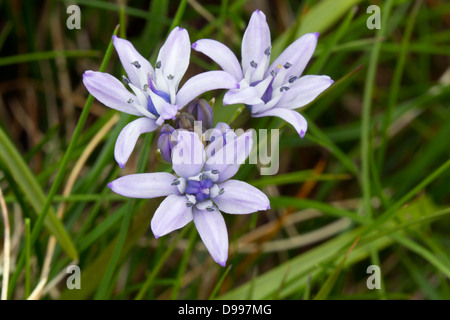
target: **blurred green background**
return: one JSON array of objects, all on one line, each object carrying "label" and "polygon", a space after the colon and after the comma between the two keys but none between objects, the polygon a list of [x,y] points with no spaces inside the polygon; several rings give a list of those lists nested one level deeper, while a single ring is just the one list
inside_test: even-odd
[{"label": "blurred green background", "polygon": [[[441,0],[410,1],[406,0],[367,1],[349,0],[298,1],[278,0],[168,1],[0,1],[0,182],[10,223],[0,220],[2,284],[10,299],[421,299],[450,299],[450,254],[450,161],[450,2]],[[272,61],[290,43],[306,32],[320,32],[318,47],[304,74],[328,74],[336,83],[302,112],[310,124],[304,140],[287,124],[272,118],[250,119],[245,128],[282,128],[280,143],[280,170],[276,176],[260,176],[257,165],[243,165],[237,177],[263,190],[271,199],[271,211],[242,216],[225,215],[230,241],[229,259],[224,269],[212,261],[192,224],[157,240],[151,235],[150,219],[161,200],[132,200],[117,196],[106,187],[108,182],[125,174],[171,170],[169,165],[159,163],[155,156],[156,135],[143,135],[124,171],[114,162],[113,147],[119,132],[133,117],[113,111],[91,98],[80,80],[85,70],[104,70],[119,78],[124,72],[110,42],[113,31],[130,40],[141,54],[154,65],[158,51],[173,26],[187,27],[192,42],[206,37],[224,42],[240,57],[240,42],[250,16],[255,8],[265,12],[272,34]],[[240,106],[221,106],[223,90],[204,94],[205,99],[215,98],[215,121],[230,121]],[[183,81],[202,71],[218,69],[208,58],[192,51],[191,63]],[[68,290],[66,266],[76,264],[81,269],[81,289]],[[66,22],[72,13],[65,10],[73,3],[81,8],[81,29],[67,29]],[[381,267],[380,289],[371,290],[367,287],[369,265]],[[374,14],[365,12],[370,5],[380,6],[381,29],[368,29],[366,20]],[[10,250],[5,250],[4,236],[10,232]],[[5,265],[9,258],[9,277],[5,277]]]}]

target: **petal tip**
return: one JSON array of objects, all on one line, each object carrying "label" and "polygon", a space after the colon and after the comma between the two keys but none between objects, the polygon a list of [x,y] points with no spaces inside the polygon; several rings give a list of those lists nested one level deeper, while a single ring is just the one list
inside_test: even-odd
[{"label": "petal tip", "polygon": [[319,32],[315,32],[314,34],[316,38],[318,38],[320,34]]},{"label": "petal tip", "polygon": [[119,167],[122,169],[124,169],[125,165],[126,164],[122,162],[118,162]]},{"label": "petal tip", "polygon": [[195,42],[191,45],[192,49],[194,49],[194,51],[197,46],[197,42]]},{"label": "petal tip", "polygon": [[257,18],[261,18],[264,19],[265,22],[266,18],[266,17],[263,11],[259,9],[257,9],[252,13],[256,15],[256,14],[260,16]]},{"label": "petal tip", "polygon": [[84,78],[91,75],[93,72],[92,70],[87,70],[83,73],[82,77],[83,75],[83,79]]},{"label": "petal tip", "polygon": [[155,229],[156,229],[155,225],[153,224],[155,224],[153,219],[152,219],[150,224],[150,228],[156,240],[157,239],[161,236],[159,233],[157,233]]},{"label": "petal tip", "polygon": [[111,182],[107,184],[107,187],[111,189],[113,188],[113,182]]},{"label": "petal tip", "polygon": [[254,10],[253,14],[259,14],[264,16],[265,19],[265,15],[263,11],[259,9],[255,9],[257,10]]},{"label": "petal tip", "polygon": [[299,133],[301,139],[303,139],[305,135],[305,131],[303,130],[302,129]]},{"label": "petal tip", "polygon": [[266,207],[266,210],[270,210],[271,209],[270,204]]},{"label": "petal tip", "polygon": [[217,263],[223,267],[227,266],[226,265],[226,260],[224,261],[217,261]]}]

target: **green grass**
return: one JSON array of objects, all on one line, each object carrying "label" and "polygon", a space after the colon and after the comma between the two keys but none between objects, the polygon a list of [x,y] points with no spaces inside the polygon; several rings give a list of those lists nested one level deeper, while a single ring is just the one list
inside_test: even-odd
[{"label": "green grass", "polygon": [[[45,7],[31,1],[27,6],[0,1],[0,184],[8,208],[12,238],[17,240],[11,251],[12,268],[8,288],[8,299],[25,299],[34,293],[44,271],[49,275],[39,299],[339,299],[450,299],[450,206],[450,124],[448,71],[450,52],[448,16],[450,7],[440,2],[388,0],[381,5],[382,28],[371,30],[366,27],[368,1],[355,0],[335,1],[268,1],[270,10],[265,10],[271,27],[273,60],[290,43],[306,32],[320,32],[317,50],[304,73],[329,75],[336,83],[301,111],[308,121],[308,132],[302,141],[291,126],[276,118],[244,118],[240,106],[222,106],[223,90],[206,93],[204,99],[215,98],[215,122],[233,120],[246,128],[280,129],[280,170],[276,176],[261,176],[256,165],[243,164],[236,177],[264,191],[271,199],[271,211],[247,215],[225,215],[230,241],[229,258],[225,269],[213,262],[192,224],[156,240],[150,229],[150,221],[161,200],[128,199],[112,193],[106,184],[122,175],[139,172],[171,171],[171,167],[157,160],[155,154],[157,134],[147,134],[141,137],[125,169],[121,171],[114,159],[114,144],[120,131],[133,117],[110,110],[88,95],[81,81],[85,70],[103,70],[119,78],[124,72],[110,39],[113,33],[127,38],[154,65],[157,53],[171,29],[179,25],[187,29],[192,43],[202,37],[221,40],[240,57],[240,43],[255,0],[225,0],[194,6],[188,1],[124,1],[80,1],[82,21],[80,30],[65,28],[67,1],[50,1]],[[205,70],[216,70],[217,66],[200,54],[192,52],[191,64],[183,80]],[[77,263],[81,270],[81,290],[70,290],[65,287],[66,266]],[[382,272],[382,290],[368,290],[366,267],[379,264]],[[49,266],[45,268],[46,254],[52,235],[57,241]],[[89,153],[79,173],[74,169],[94,139],[99,141]],[[67,191],[71,174],[76,174],[75,184]],[[3,220],[0,224],[0,239],[5,233]]]}]

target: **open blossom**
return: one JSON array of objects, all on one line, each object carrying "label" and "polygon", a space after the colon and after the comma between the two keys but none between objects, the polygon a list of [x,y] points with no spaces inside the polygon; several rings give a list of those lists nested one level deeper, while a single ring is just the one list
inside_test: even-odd
[{"label": "open blossom", "polygon": [[241,86],[237,89],[231,89],[224,96],[224,105],[229,104],[242,103],[248,106],[253,117],[277,116],[292,124],[302,139],[307,129],[307,123],[304,117],[294,110],[308,104],[333,83],[330,77],[322,75],[311,75],[301,76],[314,51],[317,43],[318,33],[309,33],[302,36],[285,49],[277,59],[270,65],[271,45],[270,31],[264,13],[257,9],[252,15],[243,37],[241,49],[242,61],[242,67],[232,51],[220,42],[209,39],[200,39],[191,46],[196,50],[203,53],[212,59],[225,71],[232,75]]},{"label": "open blossom", "polygon": [[151,222],[151,228],[156,238],[160,237],[180,228],[193,221],[201,238],[212,257],[219,264],[224,266],[228,256],[228,236],[225,221],[220,211],[231,214],[247,214],[270,208],[270,203],[266,195],[256,188],[244,182],[232,179],[243,162],[248,158],[252,145],[252,134],[248,132],[227,141],[221,148],[214,146],[215,150],[214,154],[205,149],[203,144],[195,132],[177,130],[177,137],[178,141],[172,152],[172,165],[176,175],[164,172],[136,174],[128,175],[115,180],[108,185],[113,191],[124,196],[135,198],[152,198],[166,196],[156,211]]},{"label": "open blossom", "polygon": [[87,89],[96,99],[111,108],[140,117],[124,127],[117,140],[115,147],[115,158],[122,169],[132,152],[140,134],[154,131],[163,124],[165,120],[175,119],[177,112],[185,106],[192,100],[204,92],[216,89],[229,89],[238,87],[235,78],[223,71],[210,71],[199,74],[191,78],[178,90],[178,86],[188,67],[189,63],[191,46],[188,33],[184,28],[176,27],[170,34],[159,52],[154,69],[147,59],[143,58],[129,41],[113,36],[113,42],[127,76],[123,76],[123,84],[117,79],[109,74],[95,71],[86,71],[83,76],[83,82]]}]

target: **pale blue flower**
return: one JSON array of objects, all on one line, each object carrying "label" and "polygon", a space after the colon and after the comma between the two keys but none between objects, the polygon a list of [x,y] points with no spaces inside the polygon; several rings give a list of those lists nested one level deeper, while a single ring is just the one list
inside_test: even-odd
[{"label": "pale blue flower", "polygon": [[172,152],[172,165],[176,175],[168,173],[148,173],[127,175],[115,180],[108,185],[113,191],[124,196],[135,198],[152,198],[166,196],[156,211],[151,222],[151,228],[156,238],[163,236],[193,221],[202,240],[212,257],[219,264],[224,266],[228,256],[228,234],[224,219],[220,211],[231,214],[246,214],[269,209],[271,205],[266,195],[256,188],[244,182],[231,179],[237,172],[241,164],[248,158],[252,145],[252,137],[251,132],[247,132],[224,144],[222,148],[214,147],[216,151],[213,155],[205,149],[203,144],[196,133],[178,130],[176,135],[178,141]]},{"label": "pale blue flower", "polygon": [[223,101],[224,105],[228,104],[243,103],[249,107],[253,117],[277,116],[292,124],[302,139],[307,129],[307,123],[304,117],[294,110],[310,103],[333,83],[330,77],[322,75],[311,75],[301,76],[315,49],[317,43],[318,33],[309,33],[302,36],[285,49],[277,59],[270,65],[271,45],[270,31],[264,13],[257,9],[252,15],[243,37],[241,49],[242,66],[231,50],[220,42],[209,39],[200,39],[191,46],[196,50],[203,53],[212,59],[225,71],[231,74],[240,83],[240,89],[230,89],[225,95]]},{"label": "pale blue flower", "polygon": [[192,100],[204,92],[216,89],[228,89],[237,87],[237,81],[225,71],[210,71],[199,74],[191,78],[178,90],[178,86],[188,67],[190,57],[191,45],[188,33],[184,28],[176,27],[170,34],[160,50],[156,62],[154,69],[148,60],[140,55],[129,41],[113,36],[113,42],[122,64],[127,74],[123,79],[124,84],[110,74],[93,71],[86,71],[83,76],[83,83],[91,94],[102,103],[111,108],[140,117],[124,127],[117,140],[115,147],[115,158],[119,165],[123,168],[133,150],[139,136],[143,133],[154,131],[163,124],[165,120],[174,119],[178,112]]}]

